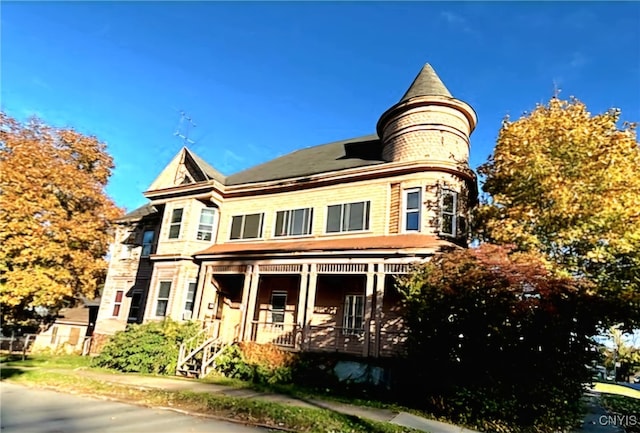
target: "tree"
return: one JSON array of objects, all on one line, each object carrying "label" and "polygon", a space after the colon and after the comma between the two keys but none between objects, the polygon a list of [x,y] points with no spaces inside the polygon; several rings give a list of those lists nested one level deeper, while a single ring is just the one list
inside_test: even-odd
[{"label": "tree", "polygon": [[526,428],[518,431],[557,431],[570,425],[581,410],[582,385],[591,378],[587,367],[596,356],[590,336],[595,332],[604,307],[599,294],[591,290],[592,284],[586,280],[554,275],[537,253],[512,252],[505,247],[483,244],[478,249],[458,250],[436,256],[410,274],[398,280],[398,287],[404,298],[403,318],[408,330],[408,386],[403,388],[413,390],[410,399],[428,405],[422,409],[463,422],[473,422],[483,431],[504,431],[498,425],[478,424],[478,420],[493,420],[503,426]]},{"label": "tree", "polygon": [[112,158],[106,153],[106,146],[94,137],[85,136],[71,129],[48,127],[35,118],[23,124],[4,113],[0,113],[0,301],[3,306],[3,321],[15,322],[32,317],[36,307],[44,307],[54,312],[62,306],[72,304],[80,296],[93,298],[106,269],[105,257],[110,237],[110,221],[122,214],[104,191],[113,167]]},{"label": "tree", "polygon": [[615,372],[615,380],[627,381],[630,375],[634,373],[636,368],[640,366],[640,349],[628,341],[631,336],[624,333],[619,326],[613,326],[608,329],[607,336],[613,347],[606,347],[604,351],[604,363],[607,370]]},{"label": "tree", "polygon": [[562,100],[555,97],[546,105],[538,105],[534,111],[515,121],[504,120],[493,155],[478,170],[485,179],[483,189],[486,194],[475,215],[476,231],[480,240],[501,244],[516,244],[521,251],[540,251],[550,262],[558,264],[569,275],[586,276],[596,283],[599,290],[608,293],[618,301],[611,312],[618,311],[608,322],[624,321],[629,325],[640,322],[640,150],[637,140],[635,124],[627,123],[620,125],[620,110],[612,109],[603,114],[591,115],[584,104],[576,99]]}]

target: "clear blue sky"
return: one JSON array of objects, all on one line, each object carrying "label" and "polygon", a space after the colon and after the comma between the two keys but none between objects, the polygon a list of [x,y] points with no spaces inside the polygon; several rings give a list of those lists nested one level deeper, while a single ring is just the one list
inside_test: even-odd
[{"label": "clear blue sky", "polygon": [[425,62],[431,63],[454,96],[471,104],[478,113],[479,125],[472,138],[471,165],[476,168],[491,153],[503,116],[517,117],[551,98],[556,84],[564,97],[577,96],[595,113],[618,106],[626,120],[640,121],[640,3],[586,2],[403,2],[1,2],[1,109],[22,121],[32,114],[55,126],[70,126],[104,140],[117,165],[107,190],[117,204],[130,210],[146,202],[142,193],[183,144],[173,135],[179,125],[179,110],[187,111],[197,125],[191,133],[194,151],[226,175],[300,148],[373,133],[379,116],[401,97]]}]

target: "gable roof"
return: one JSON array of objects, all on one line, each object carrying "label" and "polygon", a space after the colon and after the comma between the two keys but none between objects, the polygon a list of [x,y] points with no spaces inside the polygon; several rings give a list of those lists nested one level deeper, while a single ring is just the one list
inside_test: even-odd
[{"label": "gable roof", "polygon": [[427,62],[416,77],[411,85],[399,102],[403,102],[415,97],[424,96],[443,96],[452,98],[451,94],[437,74],[431,65]]},{"label": "gable roof", "polygon": [[320,173],[382,163],[381,150],[381,143],[376,133],[366,136],[329,143],[298,150],[227,177],[226,184],[233,185],[308,176]]},{"label": "gable roof", "polygon": [[187,148],[183,147],[156,178],[149,187],[148,190],[157,190],[177,186],[183,184],[196,183],[214,179],[224,184],[225,177],[219,172]]}]

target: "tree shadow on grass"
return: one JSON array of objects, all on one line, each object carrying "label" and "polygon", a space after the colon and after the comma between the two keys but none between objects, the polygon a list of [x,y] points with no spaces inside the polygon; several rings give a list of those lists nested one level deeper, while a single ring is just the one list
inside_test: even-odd
[{"label": "tree shadow on grass", "polygon": [[0,367],[0,380],[3,380],[21,375],[25,373],[24,369],[11,367],[6,367],[2,366],[4,367]]}]

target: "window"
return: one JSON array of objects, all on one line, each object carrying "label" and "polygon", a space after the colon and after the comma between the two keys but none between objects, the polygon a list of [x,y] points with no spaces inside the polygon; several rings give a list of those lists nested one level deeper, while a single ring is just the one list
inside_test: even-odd
[{"label": "window", "polygon": [[263,216],[262,212],[257,214],[233,216],[232,221],[231,233],[230,240],[239,239],[245,239],[260,238],[262,235],[262,226]]},{"label": "window", "polygon": [[142,254],[140,254],[144,257],[148,257],[153,251],[153,246],[155,233],[154,230],[145,230],[143,234],[142,249]]},{"label": "window", "polygon": [[457,233],[456,228],[457,202],[457,194],[455,191],[447,190],[442,190],[441,196],[440,213],[440,232],[442,235],[455,237]]},{"label": "window", "polygon": [[183,316],[183,320],[189,320],[192,318],[194,303],[197,284],[196,282],[191,282],[188,284],[188,288],[186,296]]},{"label": "window", "polygon": [[169,281],[161,281],[159,287],[156,309],[156,316],[161,317],[166,316],[169,299],[170,291],[172,283]]},{"label": "window", "polygon": [[201,210],[200,218],[197,235],[197,240],[210,241],[212,240],[215,210],[211,208],[205,208]]},{"label": "window", "polygon": [[169,234],[168,239],[175,239],[179,238],[182,219],[183,213],[183,209],[182,208],[178,209],[174,209],[172,213],[170,224]]},{"label": "window", "polygon": [[363,323],[364,311],[364,296],[360,295],[347,295],[345,298],[344,312],[343,317],[343,334],[360,334],[364,329]]},{"label": "window", "polygon": [[420,188],[405,189],[404,196],[404,227],[405,231],[420,231],[421,201],[421,192]]},{"label": "window", "polygon": [[369,215],[370,201],[365,201],[336,205],[328,206],[326,233],[369,230]]},{"label": "window", "polygon": [[124,291],[122,290],[117,290],[116,293],[112,315],[112,316],[117,317],[118,317],[120,312]]},{"label": "window", "polygon": [[303,208],[301,209],[282,211],[277,212],[276,219],[275,236],[284,236],[307,235],[311,233],[313,209],[311,208]]},{"label": "window", "polygon": [[271,322],[274,323],[280,324],[284,323],[286,306],[287,292],[273,291],[271,298]]},{"label": "window", "polygon": [[141,300],[142,298],[142,294],[138,292],[137,293],[133,293],[128,318],[129,321],[137,321],[139,316]]}]

